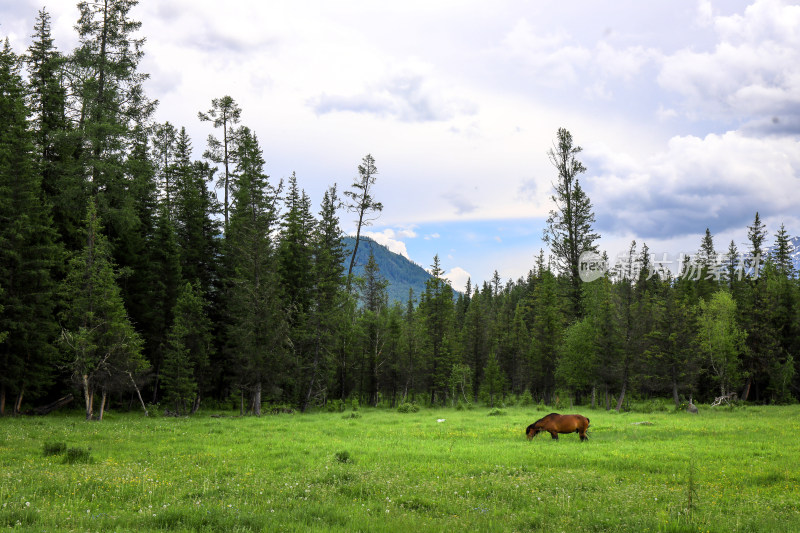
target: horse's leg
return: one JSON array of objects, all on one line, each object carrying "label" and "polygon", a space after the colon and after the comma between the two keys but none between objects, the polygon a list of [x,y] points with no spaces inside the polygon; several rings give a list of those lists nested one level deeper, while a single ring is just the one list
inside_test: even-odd
[{"label": "horse's leg", "polygon": [[550,431],[551,436],[553,440],[558,440],[558,435],[556,431]]}]

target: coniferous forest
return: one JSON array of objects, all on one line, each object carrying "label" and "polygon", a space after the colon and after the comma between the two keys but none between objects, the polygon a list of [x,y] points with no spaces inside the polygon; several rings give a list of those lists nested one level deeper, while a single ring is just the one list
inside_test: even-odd
[{"label": "coniferous forest", "polygon": [[[510,403],[580,404],[620,410],[632,399],[664,398],[678,406],[690,399],[708,401],[733,395],[750,402],[785,403],[800,399],[800,285],[792,258],[791,238],[783,228],[766,228],[755,209],[745,248],[715,241],[708,229],[698,241],[698,250],[672,270],[661,270],[645,244],[632,242],[627,262],[590,282],[582,281],[582,253],[598,250],[592,201],[581,187],[580,147],[567,129],[557,131],[548,153],[553,166],[552,209],[543,238],[550,250],[540,252],[525,278],[468,284],[455,293],[434,256],[424,293],[409,293],[405,304],[390,303],[380,265],[371,258],[360,277],[353,274],[361,230],[384,209],[374,190],[380,164],[369,154],[353,165],[354,182],[343,189],[332,183],[322,198],[311,199],[302,189],[302,176],[270,177],[257,133],[241,123],[242,110],[231,96],[214,97],[197,116],[211,132],[207,140],[192,140],[181,125],[153,123],[156,104],[142,88],[149,75],[139,70],[145,46],[129,13],[136,0],[79,3],[78,48],[61,52],[52,38],[48,13],[40,10],[29,49],[13,51],[7,38],[0,52],[0,414],[24,413],[72,394],[87,418],[102,418],[104,409],[163,409],[186,415],[203,406],[224,404],[258,416],[266,406],[304,410],[351,401],[365,405]],[[352,254],[345,251],[340,215],[358,221]]]}]

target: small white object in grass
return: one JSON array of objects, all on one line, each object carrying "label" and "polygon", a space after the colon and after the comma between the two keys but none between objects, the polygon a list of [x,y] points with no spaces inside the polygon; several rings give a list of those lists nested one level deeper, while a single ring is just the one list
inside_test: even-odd
[{"label": "small white object in grass", "polygon": [[441,423],[446,421],[446,419],[437,419],[437,423]]}]

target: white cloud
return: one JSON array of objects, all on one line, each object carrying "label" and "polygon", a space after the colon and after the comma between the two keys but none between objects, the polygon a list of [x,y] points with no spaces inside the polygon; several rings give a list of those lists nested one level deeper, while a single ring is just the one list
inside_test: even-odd
[{"label": "white cloud", "polygon": [[410,260],[405,243],[400,238],[411,238],[416,237],[416,233],[411,229],[406,228],[396,231],[390,228],[388,228],[380,232],[364,231],[361,234],[370,238],[382,245],[387,247],[391,251],[401,255]]},{"label": "white cloud", "polygon": [[[787,4],[778,0],[757,0],[742,13],[712,18],[718,41],[712,51],[698,51],[688,47],[664,58],[657,82],[663,87],[683,96],[687,115],[708,118],[720,117],[754,119],[765,116],[777,118],[783,131],[788,127],[800,133],[800,6]],[[701,3],[701,17],[711,16],[710,7]],[[773,122],[758,123],[769,131]]]},{"label": "white cloud", "polygon": [[722,135],[710,134],[704,137],[680,136],[671,139],[666,150],[647,158],[639,159],[610,151],[593,151],[590,155],[597,169],[585,182],[597,214],[597,228],[617,234],[638,234],[641,238],[700,233],[708,226],[715,232],[746,226],[757,210],[765,217],[783,213],[793,213],[800,204],[800,142],[789,138],[755,138],[736,132],[728,132]]},{"label": "white cloud", "polygon": [[450,281],[451,286],[455,290],[459,291],[463,291],[466,285],[467,281],[471,276],[467,271],[460,267],[454,267],[443,276]]}]

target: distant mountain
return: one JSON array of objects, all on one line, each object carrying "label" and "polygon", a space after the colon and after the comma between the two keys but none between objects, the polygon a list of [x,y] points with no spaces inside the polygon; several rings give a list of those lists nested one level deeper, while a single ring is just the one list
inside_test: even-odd
[{"label": "distant mountain", "polygon": [[[379,267],[381,276],[389,282],[387,289],[390,304],[396,301],[405,304],[408,299],[409,288],[413,289],[415,299],[418,304],[420,295],[424,292],[426,281],[432,277],[425,269],[401,255],[390,251],[389,249],[369,238],[361,236],[354,266],[354,276],[363,276],[365,266],[368,261],[371,250]],[[355,237],[345,237],[343,241],[345,246],[346,256],[344,263],[345,269],[345,276],[355,242]]]}]

